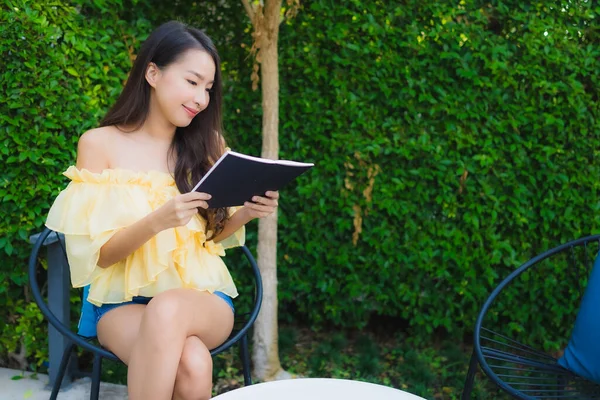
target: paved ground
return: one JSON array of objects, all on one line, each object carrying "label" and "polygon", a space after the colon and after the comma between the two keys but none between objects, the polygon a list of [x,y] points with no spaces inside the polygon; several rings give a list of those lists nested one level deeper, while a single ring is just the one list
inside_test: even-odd
[{"label": "paved ground", "polygon": [[[0,368],[0,400],[48,400],[51,392],[47,387],[48,379],[47,375],[39,374],[33,377],[31,373],[8,369]],[[74,382],[66,388],[62,389],[58,396],[58,400],[82,400],[89,399],[91,383],[90,378],[84,378]],[[100,392],[100,399],[105,400],[122,400],[127,399],[126,386],[106,383],[101,383]],[[14,377],[20,377],[24,378],[15,380]]]}]

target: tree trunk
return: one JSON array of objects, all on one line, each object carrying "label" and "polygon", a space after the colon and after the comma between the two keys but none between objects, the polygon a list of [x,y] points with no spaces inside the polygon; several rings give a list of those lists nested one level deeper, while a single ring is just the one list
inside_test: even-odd
[{"label": "tree trunk", "polygon": [[[264,293],[261,311],[254,326],[253,347],[253,355],[254,373],[259,380],[265,381],[284,378],[290,375],[281,368],[278,350],[278,311],[277,288],[277,214],[275,213],[259,220],[257,259],[264,283]],[[260,42],[258,58],[260,61],[263,117],[262,126],[263,131],[262,146],[262,158],[277,159],[279,151],[278,131],[279,113],[278,37],[280,20],[281,0],[266,0],[261,26],[255,26],[255,30],[261,34],[258,39]]]}]

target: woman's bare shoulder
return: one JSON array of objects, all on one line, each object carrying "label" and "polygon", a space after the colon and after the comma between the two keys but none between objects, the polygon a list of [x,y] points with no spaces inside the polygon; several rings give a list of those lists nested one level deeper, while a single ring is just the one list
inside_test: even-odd
[{"label": "woman's bare shoulder", "polygon": [[79,139],[77,150],[77,168],[82,169],[86,169],[92,172],[101,172],[105,169],[109,168],[109,143],[114,141],[119,132],[117,128],[112,126],[106,126],[89,130],[83,133]]}]

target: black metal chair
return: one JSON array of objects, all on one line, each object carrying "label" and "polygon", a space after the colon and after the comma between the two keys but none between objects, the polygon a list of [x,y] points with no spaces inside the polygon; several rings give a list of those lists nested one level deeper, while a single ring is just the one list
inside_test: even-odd
[{"label": "black metal chair", "polygon": [[[50,309],[43,297],[38,282],[38,270],[40,251],[47,238],[54,233],[59,239],[66,260],[66,253],[58,234],[46,227],[35,243],[29,259],[29,279],[33,297],[46,319],[68,340],[53,387],[50,399],[55,400],[57,396],[75,347],[78,346],[93,353],[94,357],[93,361],[92,384],[90,395],[90,400],[98,400],[100,384],[102,358],[120,362],[114,354],[101,347],[95,340],[81,336],[73,332],[69,327],[62,323]],[[251,252],[245,245],[240,248],[250,264],[253,272],[254,296],[251,312],[242,314],[236,313],[235,326],[229,338],[222,344],[209,353],[214,356],[227,350],[239,342],[243,367],[244,385],[252,385],[248,344],[248,331],[255,321],[259,313],[262,301],[263,291],[261,275],[256,262]]]},{"label": "black metal chair", "polygon": [[[513,398],[522,399],[570,398],[575,399],[600,399],[600,386],[569,371],[558,364],[557,354],[549,354],[538,349],[542,347],[540,335],[530,332],[523,332],[523,327],[527,326],[527,321],[517,320],[512,316],[515,304],[529,310],[530,316],[521,318],[536,318],[534,314],[536,309],[544,309],[546,300],[545,296],[537,296],[528,289],[528,281],[544,279],[545,290],[562,300],[567,307],[573,307],[560,323],[566,328],[551,333],[566,338],[574,324],[575,315],[583,294],[582,280],[588,276],[600,247],[600,235],[593,235],[565,243],[533,258],[515,270],[496,287],[484,304],[476,321],[474,333],[474,347],[462,396],[463,400],[470,399],[478,364],[492,382]],[[511,290],[513,295],[517,294],[516,300],[506,294]],[[522,336],[526,334],[530,335],[527,340]],[[533,341],[537,346],[530,346]],[[546,268],[549,274],[544,274]]]}]

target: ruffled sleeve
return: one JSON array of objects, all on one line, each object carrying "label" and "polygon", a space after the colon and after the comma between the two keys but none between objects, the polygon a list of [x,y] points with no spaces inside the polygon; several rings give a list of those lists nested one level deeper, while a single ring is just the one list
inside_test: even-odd
[{"label": "ruffled sleeve", "polygon": [[49,212],[46,223],[48,228],[65,234],[66,240],[68,260],[71,267],[71,279],[73,287],[81,287],[89,284],[102,274],[103,269],[97,266],[101,247],[105,244],[120,230],[136,222],[145,210],[131,209],[131,190],[129,186],[118,182],[107,173],[95,174],[85,170],[80,171],[72,166],[63,174],[72,180],[67,187],[60,193],[55,200]]},{"label": "ruffled sleeve", "polygon": [[[125,259],[107,268],[102,268],[97,265],[101,249],[116,233],[138,221],[179,193],[172,177],[168,174],[160,172],[137,173],[125,170],[106,170],[101,173],[95,173],[70,167],[64,174],[72,181],[56,198],[48,214],[46,227],[64,234],[73,287],[90,286],[88,301],[96,305],[129,301],[135,296],[145,296],[152,297],[162,291],[174,288],[191,288],[213,292],[219,290],[232,297],[236,297],[238,293],[226,266],[221,259],[227,246],[206,240],[206,222],[200,217],[194,218],[185,226],[165,230],[156,235]],[[243,232],[234,234],[228,247],[243,244]]]}]

